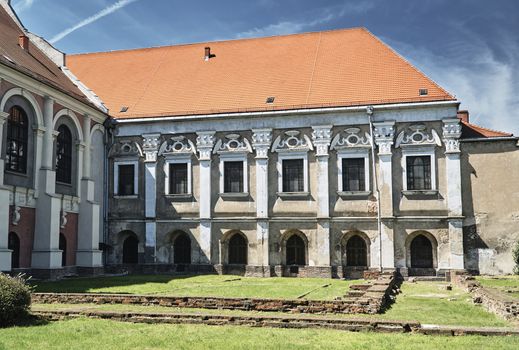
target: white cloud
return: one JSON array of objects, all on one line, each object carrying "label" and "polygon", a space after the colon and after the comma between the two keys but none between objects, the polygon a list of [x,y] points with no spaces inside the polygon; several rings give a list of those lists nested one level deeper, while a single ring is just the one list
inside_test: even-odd
[{"label": "white cloud", "polygon": [[457,43],[452,43],[453,53],[449,52],[445,55],[438,55],[422,47],[417,47],[393,41],[389,42],[395,49],[445,89],[456,96],[461,103],[460,108],[469,110],[472,122],[482,126],[519,135],[519,96],[516,92],[519,88],[519,46],[515,40],[506,34],[500,36],[498,45],[506,52],[506,57],[498,57],[489,45],[477,36],[466,32],[466,39]]},{"label": "white cloud", "polygon": [[139,0],[120,0],[115,3],[107,7],[95,14],[81,21],[75,25],[59,33],[49,40],[50,43],[55,43],[77,30],[98,20],[121,9],[130,4]]},{"label": "white cloud", "polygon": [[310,29],[319,25],[325,24],[349,14],[355,14],[366,13],[374,7],[373,3],[369,1],[363,1],[359,3],[347,3],[343,5],[325,8],[317,18],[306,21],[282,21],[274,24],[270,24],[264,27],[251,29],[237,34],[234,38],[242,38],[259,37],[297,33]]},{"label": "white cloud", "polygon": [[20,0],[13,4],[13,8],[14,7],[16,12],[22,12],[31,8],[35,1],[36,0]]}]

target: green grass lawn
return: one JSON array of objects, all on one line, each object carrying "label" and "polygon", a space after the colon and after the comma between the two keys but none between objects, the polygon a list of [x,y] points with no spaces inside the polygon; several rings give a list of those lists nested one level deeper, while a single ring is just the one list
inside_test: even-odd
[{"label": "green grass lawn", "polygon": [[120,277],[106,277],[86,279],[71,279],[54,282],[36,282],[36,292],[66,292],[119,293],[165,295],[182,296],[244,297],[295,299],[303,295],[305,299],[322,300],[331,300],[338,296],[345,296],[351,284],[365,283],[365,281],[343,281],[335,279],[305,278],[252,278],[232,276],[211,275],[195,276],[142,275],[131,275]]},{"label": "green grass lawn", "polygon": [[0,349],[4,350],[29,349],[33,350],[44,349],[101,349],[106,350],[117,349],[266,349],[436,349],[519,349],[519,337],[484,337],[476,336],[450,337],[401,334],[359,333],[321,329],[293,329],[253,328],[237,326],[173,325],[157,324],[153,325],[126,323],[104,320],[80,318],[72,320],[53,322],[46,325],[0,329]]},{"label": "green grass lawn", "polygon": [[[473,304],[468,294],[459,289],[448,291],[440,289],[446,283],[428,282],[420,282],[416,283],[403,283],[402,288],[402,294],[398,295],[396,302],[383,314],[371,315],[353,314],[334,314],[330,315],[308,314],[293,314],[293,316],[311,317],[366,318],[393,320],[399,320],[418,321],[423,324],[493,327],[509,327],[514,325],[488,312],[480,306]],[[34,309],[60,310],[73,309],[84,309],[126,312],[124,311],[140,312],[183,313],[214,314],[235,315],[280,315],[280,313],[272,312],[262,312],[230,310],[199,309],[153,306],[123,305],[117,305],[106,304],[102,305],[88,304],[34,304]]]},{"label": "green grass lawn", "polygon": [[505,276],[477,276],[476,279],[480,282],[482,286],[489,288],[497,289],[510,296],[515,298],[519,298],[519,276],[515,275],[509,275]]}]

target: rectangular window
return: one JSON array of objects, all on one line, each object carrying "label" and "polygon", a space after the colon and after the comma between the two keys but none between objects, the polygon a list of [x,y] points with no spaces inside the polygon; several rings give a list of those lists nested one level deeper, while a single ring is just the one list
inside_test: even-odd
[{"label": "rectangular window", "polygon": [[282,175],[283,187],[282,185],[283,192],[304,192],[304,159],[283,159],[282,162]]},{"label": "rectangular window", "polygon": [[189,193],[188,186],[188,163],[169,163],[169,194],[185,194]]},{"label": "rectangular window", "polygon": [[366,191],[365,180],[365,158],[342,158],[342,179],[343,191]]},{"label": "rectangular window", "polygon": [[133,164],[125,164],[123,165],[118,165],[118,195],[123,196],[136,195],[135,188],[135,168]]},{"label": "rectangular window", "polygon": [[431,181],[431,156],[407,156],[406,159],[407,185],[407,190],[432,190]]},{"label": "rectangular window", "polygon": [[244,184],[243,167],[244,169],[243,161],[224,161],[224,193],[244,193]]}]

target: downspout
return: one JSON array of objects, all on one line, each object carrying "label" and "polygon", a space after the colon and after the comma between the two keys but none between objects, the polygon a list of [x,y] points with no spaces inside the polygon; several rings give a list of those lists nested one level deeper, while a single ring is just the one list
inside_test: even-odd
[{"label": "downspout", "polygon": [[104,146],[105,146],[103,150],[104,154],[103,161],[103,204],[103,242],[104,246],[103,253],[103,266],[107,267],[106,266],[107,262],[108,233],[109,235],[108,224],[108,214],[109,210],[108,205],[109,197],[109,185],[110,181],[109,177],[109,162],[108,157],[110,148],[111,148],[113,143],[112,130],[114,126],[112,121],[110,118],[105,120],[104,125],[106,132],[105,131]]},{"label": "downspout", "polygon": [[375,195],[377,203],[377,224],[379,244],[379,269],[382,273],[382,249],[381,218],[381,210],[380,191],[378,182],[378,178],[376,170],[375,153],[374,130],[372,117],[374,112],[373,106],[366,106],[366,112],[370,128],[371,144],[371,156],[372,170],[375,188]]}]

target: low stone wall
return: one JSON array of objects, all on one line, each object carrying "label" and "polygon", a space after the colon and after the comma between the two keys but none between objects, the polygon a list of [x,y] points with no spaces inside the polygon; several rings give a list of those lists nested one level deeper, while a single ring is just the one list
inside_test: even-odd
[{"label": "low stone wall", "polygon": [[498,290],[484,287],[472,276],[462,273],[453,273],[451,276],[451,282],[471,293],[474,304],[475,303],[481,304],[483,306],[489,311],[508,320],[519,320],[519,299],[507,295]]},{"label": "low stone wall", "polygon": [[381,312],[392,300],[392,295],[396,281],[392,272],[381,275],[374,283],[365,289],[364,293],[341,300],[333,300],[329,301],[296,299],[297,300],[282,299],[236,298],[173,296],[136,295],[118,294],[70,293],[33,293],[32,298],[34,303],[96,304],[127,304],[148,306],[153,305],[157,306],[214,309],[225,309],[255,311],[304,313],[318,313],[375,314]]},{"label": "low stone wall", "polygon": [[136,323],[159,324],[200,324],[221,326],[226,325],[230,326],[234,325],[256,327],[291,328],[301,329],[306,328],[319,328],[352,331],[363,331],[389,333],[414,333],[430,335],[455,336],[472,335],[497,336],[519,336],[519,330],[506,328],[467,327],[453,326],[440,326],[422,325],[416,321],[379,320],[371,319],[345,318],[323,318],[295,316],[234,315],[174,313],[126,312],[117,312],[94,310],[48,310],[37,308],[31,312],[35,315],[50,321],[55,321],[80,317],[86,317]]}]

